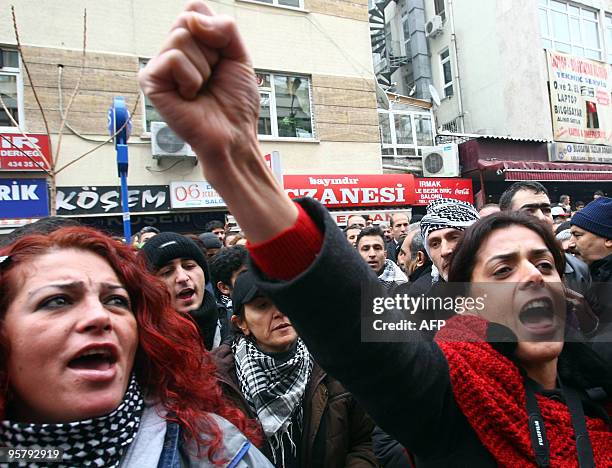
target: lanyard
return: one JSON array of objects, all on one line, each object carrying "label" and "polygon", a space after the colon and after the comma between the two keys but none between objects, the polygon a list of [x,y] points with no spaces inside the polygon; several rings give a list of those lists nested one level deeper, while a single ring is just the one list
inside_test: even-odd
[{"label": "lanyard", "polygon": [[[538,467],[550,467],[550,448],[546,433],[544,422],[536,397],[536,386],[535,382],[525,376],[524,380],[527,408],[529,415],[529,428],[531,441]],[[586,421],[582,404],[579,393],[575,389],[565,386],[561,381],[561,389],[570,413],[573,427],[576,438],[576,447],[578,460],[580,468],[595,468],[592,448],[586,425]]]}]

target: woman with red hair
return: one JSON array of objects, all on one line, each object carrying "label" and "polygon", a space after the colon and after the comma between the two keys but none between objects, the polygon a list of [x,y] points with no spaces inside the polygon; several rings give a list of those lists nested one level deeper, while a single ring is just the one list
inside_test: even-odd
[{"label": "woman with red hair", "polygon": [[249,440],[258,444],[262,441],[256,425],[224,399],[214,375],[215,367],[202,345],[194,322],[171,309],[166,288],[151,275],[130,247],[116,242],[96,230],[83,227],[67,227],[46,235],[32,234],[16,240],[0,250],[0,434],[0,445],[15,448],[58,448],[64,450],[60,460],[62,466],[148,466],[171,467],[179,466],[272,466]]}]

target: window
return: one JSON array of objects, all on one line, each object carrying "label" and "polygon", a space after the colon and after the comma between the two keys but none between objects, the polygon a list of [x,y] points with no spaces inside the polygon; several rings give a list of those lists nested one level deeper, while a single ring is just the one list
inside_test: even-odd
[{"label": "window", "polygon": [[258,135],[265,136],[291,138],[302,138],[313,139],[314,135],[311,108],[311,98],[310,81],[308,77],[262,72],[257,72],[256,76],[260,95],[260,115],[258,125]]},{"label": "window", "polygon": [[396,110],[388,111],[379,109],[378,112],[382,146],[382,154],[386,156],[410,156],[414,157],[418,154],[417,148],[423,146],[433,146],[432,120],[429,113],[421,113],[417,112]]},{"label": "window", "polygon": [[600,42],[598,14],[596,10],[572,4],[567,2],[554,0],[539,0],[539,16],[543,48],[596,60],[602,60],[602,46]]},{"label": "window", "polygon": [[303,0],[249,0],[258,3],[262,3],[277,6],[284,6],[298,8],[303,8]]},{"label": "window", "polygon": [[449,49],[447,48],[440,53],[440,61],[442,73],[442,79],[443,85],[444,97],[448,97],[453,96],[454,92],[453,85],[452,69],[450,57]]},{"label": "window", "polygon": [[[142,92],[141,98],[143,103],[144,109],[143,131],[146,133],[150,133],[150,126],[151,122],[163,122],[163,119],[155,108],[151,103],[148,97]],[[140,68],[144,68],[149,60],[147,59],[140,59]]]},{"label": "window", "polygon": [[606,15],[605,20],[606,47],[608,52],[608,57],[607,59],[608,63],[612,64],[612,15]]},{"label": "window", "polygon": [[410,41],[411,39],[409,24],[409,18],[407,12],[402,12],[402,22],[403,38],[405,54],[410,60],[412,56]]},{"label": "window", "polygon": [[[17,50],[0,47],[0,94],[10,114],[18,123],[22,124],[22,115],[23,111],[22,102],[22,86],[21,77],[19,69],[19,58]],[[0,104],[0,128],[5,127],[15,127],[15,126]]]},{"label": "window", "polygon": [[434,0],[434,8],[435,14],[440,16],[443,22],[444,20],[445,22],[445,7],[444,0]]}]

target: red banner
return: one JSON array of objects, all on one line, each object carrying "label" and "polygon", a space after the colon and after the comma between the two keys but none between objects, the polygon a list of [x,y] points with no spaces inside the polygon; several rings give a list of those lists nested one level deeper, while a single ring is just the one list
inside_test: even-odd
[{"label": "red banner", "polygon": [[0,136],[0,171],[41,171],[50,169],[51,156],[49,139],[47,135],[39,134],[27,134],[28,139],[25,135],[11,133],[7,134],[3,133]]},{"label": "red banner", "polygon": [[419,206],[426,206],[432,201],[439,198],[453,198],[459,200],[468,202],[473,204],[474,202],[472,183],[471,179],[445,178],[415,178],[414,185],[414,200],[413,204]]},{"label": "red banner", "polygon": [[394,206],[411,204],[414,181],[414,177],[408,173],[399,175],[284,175],[284,183],[285,191],[291,198],[304,197],[311,197],[319,201],[327,207],[374,206]]}]

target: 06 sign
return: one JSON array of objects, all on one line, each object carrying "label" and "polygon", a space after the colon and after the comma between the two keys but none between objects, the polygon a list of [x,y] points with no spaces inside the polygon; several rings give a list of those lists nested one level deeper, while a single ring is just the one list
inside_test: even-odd
[{"label": "06 sign", "polygon": [[213,187],[207,181],[197,181],[193,182],[185,181],[176,181],[170,183],[170,190],[171,206],[173,209],[180,208],[225,208],[225,203]]}]

